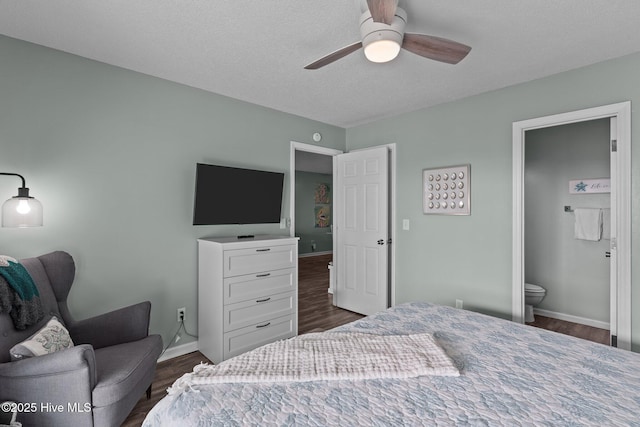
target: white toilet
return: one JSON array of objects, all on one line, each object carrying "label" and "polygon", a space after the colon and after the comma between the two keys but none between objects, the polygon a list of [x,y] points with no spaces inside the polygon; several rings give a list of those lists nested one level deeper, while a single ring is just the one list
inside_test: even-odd
[{"label": "white toilet", "polygon": [[527,283],[525,283],[525,322],[534,322],[535,318],[533,312],[533,307],[541,303],[545,296],[546,290],[542,287],[538,285]]}]

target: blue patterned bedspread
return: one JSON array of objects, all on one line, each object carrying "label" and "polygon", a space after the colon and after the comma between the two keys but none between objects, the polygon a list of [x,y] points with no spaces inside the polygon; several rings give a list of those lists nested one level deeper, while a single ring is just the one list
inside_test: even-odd
[{"label": "blue patterned bedspread", "polygon": [[640,355],[465,310],[425,303],[406,303],[341,327],[334,330],[366,332],[376,334],[403,334],[431,332],[460,369],[461,377],[423,377],[401,380],[331,381],[268,384],[224,384],[200,386],[179,394],[167,396],[155,406],[144,421],[143,426],[352,426],[451,425],[494,426],[640,426]]}]

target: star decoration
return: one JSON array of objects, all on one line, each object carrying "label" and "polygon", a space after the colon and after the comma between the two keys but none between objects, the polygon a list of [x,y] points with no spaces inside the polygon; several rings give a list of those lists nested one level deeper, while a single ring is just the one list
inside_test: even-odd
[{"label": "star decoration", "polygon": [[575,188],[577,192],[586,192],[586,188],[588,186],[583,182],[581,182],[576,184]]}]

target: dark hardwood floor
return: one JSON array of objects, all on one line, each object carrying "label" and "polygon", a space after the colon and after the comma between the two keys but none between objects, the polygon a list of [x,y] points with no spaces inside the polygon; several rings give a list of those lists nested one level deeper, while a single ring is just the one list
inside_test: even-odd
[{"label": "dark hardwood floor", "polygon": [[[332,260],[332,254],[299,258],[298,307],[298,330],[301,335],[318,329],[327,330],[359,319],[365,316],[335,307],[332,303],[332,295],[328,293],[329,281],[328,263]],[[142,397],[123,424],[124,427],[139,427],[151,408],[166,395],[166,389],[178,378],[182,375],[192,371],[193,367],[202,362],[212,363],[198,351],[158,363],[152,390],[151,398],[147,401],[146,396]]]},{"label": "dark hardwood floor", "polygon": [[330,329],[360,319],[362,315],[338,308],[332,304],[332,294],[328,294],[329,280],[328,264],[332,259],[332,254],[299,258],[298,264],[299,268],[298,301],[298,330],[300,335],[316,329]]},{"label": "dark hardwood floor", "polygon": [[531,326],[537,327],[584,339],[602,344],[609,345],[610,341],[610,331],[585,325],[537,315],[535,315],[535,322],[526,323]]},{"label": "dark hardwood floor", "polygon": [[137,427],[141,426],[144,419],[153,406],[161,400],[166,395],[166,391],[173,383],[178,378],[184,374],[192,371],[194,367],[202,362],[211,363],[204,355],[198,351],[174,358],[158,363],[152,389],[151,398],[147,400],[146,394],[142,396],[128,417],[122,425],[124,427]]}]

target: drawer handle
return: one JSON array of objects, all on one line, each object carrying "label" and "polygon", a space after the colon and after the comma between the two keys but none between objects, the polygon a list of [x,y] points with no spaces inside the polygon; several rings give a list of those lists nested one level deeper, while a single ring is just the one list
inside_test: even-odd
[{"label": "drawer handle", "polygon": [[270,276],[270,273],[263,273],[265,274],[259,274],[255,276],[257,277],[266,277]]},{"label": "drawer handle", "polygon": [[256,249],[256,252],[265,252],[270,251],[270,248],[266,248],[262,249]]},{"label": "drawer handle", "polygon": [[256,328],[262,328],[266,327],[270,325],[270,322],[267,323],[262,325],[257,325]]},{"label": "drawer handle", "polygon": [[264,299],[258,300],[255,301],[258,303],[260,303],[269,301],[271,298],[269,297]]}]

